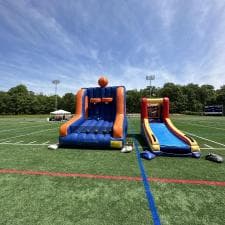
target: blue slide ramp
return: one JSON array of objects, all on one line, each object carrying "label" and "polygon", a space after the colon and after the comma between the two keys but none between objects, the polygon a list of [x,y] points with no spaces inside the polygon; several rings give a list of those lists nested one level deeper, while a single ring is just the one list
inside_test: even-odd
[{"label": "blue slide ramp", "polygon": [[184,154],[192,153],[191,152],[191,147],[173,133],[172,132],[166,125],[165,123],[149,123],[149,125],[157,139],[160,145],[160,151],[167,153]]}]

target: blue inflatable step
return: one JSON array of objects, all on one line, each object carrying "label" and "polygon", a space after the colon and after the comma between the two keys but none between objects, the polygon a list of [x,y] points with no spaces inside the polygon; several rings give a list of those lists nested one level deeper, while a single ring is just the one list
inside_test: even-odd
[{"label": "blue inflatable step", "polygon": [[75,128],[73,132],[74,133],[87,133],[104,134],[108,134],[112,132],[113,122],[106,121],[102,120],[85,120],[80,126]]}]

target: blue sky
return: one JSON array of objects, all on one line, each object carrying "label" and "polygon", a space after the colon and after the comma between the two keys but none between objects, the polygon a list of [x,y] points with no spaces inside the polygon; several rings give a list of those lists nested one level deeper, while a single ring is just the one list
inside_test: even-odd
[{"label": "blue sky", "polygon": [[38,93],[53,94],[54,90],[51,80],[60,79],[59,92],[60,96],[66,92],[74,92],[83,87],[96,85],[99,75],[104,74],[108,77],[112,85],[125,85],[127,89],[144,88],[147,84],[144,76],[151,74],[156,74],[154,85],[161,86],[166,82],[173,82],[179,84],[186,84],[191,82],[201,84],[211,84],[218,88],[225,83],[225,0],[195,0],[191,1],[181,0],[176,1],[170,0],[92,0],[67,0],[63,1],[45,0],[32,1],[24,0],[0,0],[0,90],[7,90],[11,87],[21,83],[25,84],[31,90]]}]

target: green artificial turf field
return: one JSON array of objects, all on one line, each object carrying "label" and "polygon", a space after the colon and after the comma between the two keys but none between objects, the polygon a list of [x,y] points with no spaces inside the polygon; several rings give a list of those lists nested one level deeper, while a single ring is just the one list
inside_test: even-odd
[{"label": "green artificial turf field", "polygon": [[[0,174],[0,224],[9,225],[19,224],[24,225],[38,224],[47,225],[94,224],[98,225],[135,224],[139,225],[146,224],[153,224],[142,181],[127,180],[97,179],[74,177],[70,177],[12,174],[6,173]],[[51,172],[89,174],[109,176],[118,176],[141,177],[135,152],[124,154],[119,151],[105,150],[97,150],[61,149],[53,151],[47,149],[48,144],[57,143],[59,123],[48,123],[44,117],[26,116],[2,117],[0,119],[0,170],[46,171]],[[225,157],[225,117],[209,117],[174,115],[171,119],[177,127],[197,140],[202,150],[202,155],[201,159],[176,157],[158,157],[151,161],[142,160],[148,177],[153,178],[218,181],[225,181],[225,163],[219,164],[205,160],[204,156],[209,152],[217,153]],[[224,224],[225,218],[224,208],[225,204],[225,186],[195,184],[169,183],[150,181],[151,188],[162,224],[182,225]],[[139,118],[131,118],[129,122],[129,137],[134,136],[138,139],[140,149],[146,147],[139,134],[140,128]]]}]

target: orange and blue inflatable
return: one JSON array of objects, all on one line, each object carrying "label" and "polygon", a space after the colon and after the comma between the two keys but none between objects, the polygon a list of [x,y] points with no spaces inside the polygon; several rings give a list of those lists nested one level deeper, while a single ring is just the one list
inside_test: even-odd
[{"label": "orange and blue inflatable", "polygon": [[108,81],[107,77],[101,77],[98,81],[99,87],[81,88],[76,95],[76,112],[75,116],[60,127],[59,146],[62,147],[70,147],[111,148],[120,149],[124,146],[126,138],[127,130],[126,103],[126,91],[124,86],[112,86],[107,87]]}]

